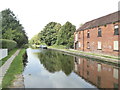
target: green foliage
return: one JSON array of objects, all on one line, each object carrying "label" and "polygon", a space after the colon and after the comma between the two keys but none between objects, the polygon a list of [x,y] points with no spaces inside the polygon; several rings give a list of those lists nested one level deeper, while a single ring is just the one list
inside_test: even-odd
[{"label": "green foliage", "polygon": [[5,9],[7,10],[4,10],[0,13],[2,13],[2,30],[0,32],[2,31],[2,37],[3,39],[7,39],[16,41],[18,46],[20,47],[24,44],[28,43],[28,38],[25,32],[23,27],[19,22],[19,21],[16,17],[14,13],[9,9]]},{"label": "green foliage", "polygon": [[38,45],[36,44],[40,43],[38,44],[45,43],[49,46],[58,45],[66,46],[64,47],[68,48],[73,48],[74,38],[74,33],[76,29],[76,27],[69,22],[66,22],[62,27],[61,24],[55,22],[51,22],[49,23],[45,26],[45,27],[39,34],[34,36],[30,41],[30,43]]},{"label": "green foliage", "polygon": [[38,36],[40,37],[40,39],[41,43],[45,43],[49,46],[54,45],[55,44],[57,40],[57,36],[60,28],[61,28],[61,24],[55,22],[51,22],[47,24],[44,29],[40,32]]},{"label": "green foliage", "polygon": [[64,45],[68,47],[66,48],[73,48],[74,38],[74,36],[73,36],[76,29],[76,27],[69,22],[66,22],[61,28],[58,34],[57,43],[55,44],[60,45]]},{"label": "green foliage", "polygon": [[27,49],[29,46],[29,44],[25,44],[20,47],[23,48]]},{"label": "green foliage", "polygon": [[60,45],[52,45],[54,46],[49,46],[49,48],[53,48],[62,49],[66,49],[66,46]]},{"label": "green foliage", "polygon": [[[6,88],[11,85],[13,80],[15,79],[15,75],[17,75],[21,73],[22,73],[23,69],[23,56],[25,53],[25,49],[22,49],[20,52],[15,58],[10,66],[10,67],[6,73],[3,79],[2,84],[2,88]],[[16,67],[17,67],[17,68],[16,69]]]},{"label": "green foliage", "polygon": [[75,59],[71,56],[66,55],[56,51],[49,50],[46,50],[42,51],[42,52],[38,54],[38,56],[40,60],[43,65],[49,72],[54,73],[54,72],[62,70],[66,75],[70,75],[70,74],[74,68],[74,63],[73,59]]},{"label": "green foliage", "polygon": [[11,40],[4,39],[0,39],[0,43],[2,46],[2,48],[6,48],[10,50],[16,47],[17,43],[15,41]]},{"label": "green foliage", "polygon": [[40,43],[40,39],[38,35],[39,34],[35,35],[34,34],[34,38],[33,36],[29,42],[31,44],[33,44],[40,45],[41,41]]}]

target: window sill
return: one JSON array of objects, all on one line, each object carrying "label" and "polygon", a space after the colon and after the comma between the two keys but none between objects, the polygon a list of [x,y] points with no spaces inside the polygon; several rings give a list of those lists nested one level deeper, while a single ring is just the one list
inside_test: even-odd
[{"label": "window sill", "polygon": [[103,50],[101,49],[96,49],[99,50]]},{"label": "window sill", "polygon": [[113,34],[116,35],[120,35],[118,34]]},{"label": "window sill", "polygon": [[99,37],[103,37],[101,36],[96,36]]},{"label": "window sill", "polygon": [[120,51],[118,50],[112,50],[118,52]]}]

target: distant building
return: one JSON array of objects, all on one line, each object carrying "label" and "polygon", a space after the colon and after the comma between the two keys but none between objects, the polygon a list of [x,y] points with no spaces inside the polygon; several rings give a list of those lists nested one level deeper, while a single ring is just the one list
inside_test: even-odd
[{"label": "distant building", "polygon": [[74,34],[74,49],[83,51],[87,52],[98,53],[110,55],[113,55],[118,56],[120,48],[119,49],[120,45],[120,41],[119,43],[120,37],[120,32],[119,28],[120,22],[120,11],[117,11],[117,12],[101,17],[88,22],[87,22],[79,28],[78,28]]}]

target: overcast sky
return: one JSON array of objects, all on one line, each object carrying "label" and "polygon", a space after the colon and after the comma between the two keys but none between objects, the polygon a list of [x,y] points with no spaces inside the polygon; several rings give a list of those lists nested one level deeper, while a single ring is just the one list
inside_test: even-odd
[{"label": "overcast sky", "polygon": [[119,0],[1,0],[0,3],[0,11],[4,10],[5,9],[10,8],[14,13],[20,21],[21,24],[23,24],[23,26],[25,29],[29,38],[29,39],[42,30],[46,24],[52,21],[60,23],[63,25],[66,21],[70,21],[73,24],[78,28],[82,22],[83,23],[84,23],[93,19],[98,18],[105,15],[112,13],[118,10],[118,4]]}]

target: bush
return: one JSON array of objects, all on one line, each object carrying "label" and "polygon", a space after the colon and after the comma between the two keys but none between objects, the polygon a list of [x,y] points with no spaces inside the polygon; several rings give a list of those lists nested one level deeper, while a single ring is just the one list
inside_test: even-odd
[{"label": "bush", "polygon": [[23,48],[27,49],[29,46],[29,44],[24,44],[24,46],[23,44],[21,48]]},{"label": "bush", "polygon": [[8,48],[6,49],[10,50],[16,47],[17,45],[17,43],[15,41],[6,39],[0,39],[0,45],[3,45],[0,47],[4,48]]}]

